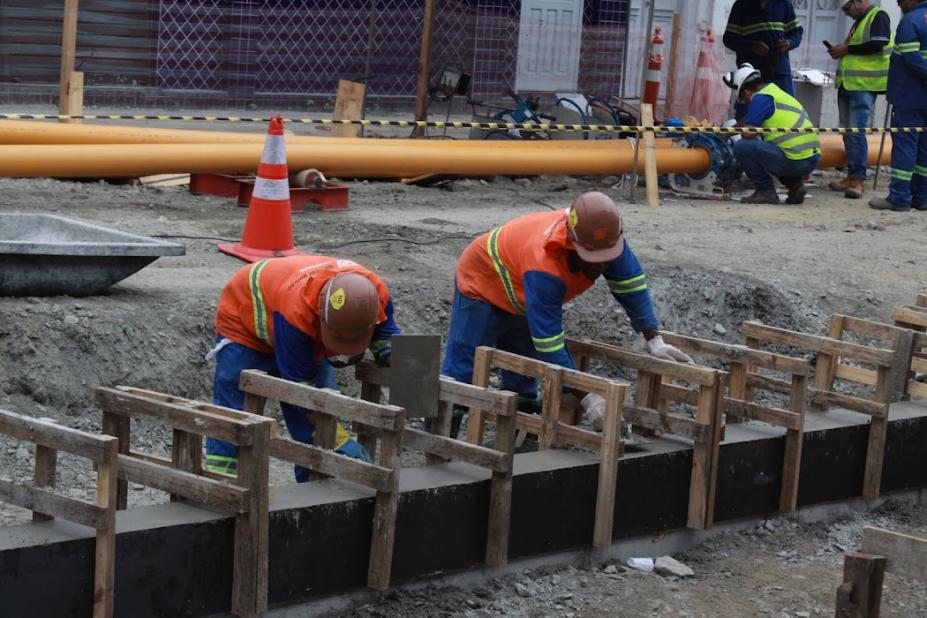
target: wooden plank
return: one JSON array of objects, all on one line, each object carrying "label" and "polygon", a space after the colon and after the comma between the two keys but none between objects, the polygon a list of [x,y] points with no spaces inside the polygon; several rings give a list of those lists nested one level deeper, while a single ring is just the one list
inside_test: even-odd
[{"label": "wooden plank", "polygon": [[892,368],[891,389],[891,401],[900,401],[907,398],[906,385],[912,371],[916,371],[915,366],[915,361],[922,362],[927,368],[927,360],[915,358],[913,354],[914,338],[914,332],[906,329],[899,329],[894,341],[894,360]]},{"label": "wooden plank", "polygon": [[[832,391],[836,377],[837,366],[840,362],[839,354],[819,352],[817,355],[814,382],[817,389],[821,391]],[[842,340],[844,325],[843,317],[839,315],[834,315],[828,327],[828,337],[833,340]],[[821,401],[812,399],[813,408],[821,412],[827,409],[826,403]]]},{"label": "wooden plank", "polygon": [[496,471],[505,471],[508,465],[504,454],[495,450],[427,432],[409,427],[406,427],[403,433],[403,446],[441,456],[443,460],[461,461]]},{"label": "wooden plank", "polygon": [[716,457],[714,441],[719,438],[719,429],[715,429],[720,384],[715,387],[701,386],[699,394],[699,401],[696,412],[696,421],[708,427],[708,435],[705,440],[694,443],[693,451],[687,526],[693,529],[703,529],[711,526],[713,518],[714,478]]},{"label": "wooden plank", "polygon": [[[251,611],[261,616],[267,610],[269,535],[269,469],[271,429],[275,422],[267,418],[264,423],[256,423],[253,427],[251,445],[239,450],[238,484],[247,491],[244,511],[236,516],[236,534],[233,580],[233,598],[241,597],[241,608],[246,603],[251,603]],[[246,595],[236,584],[249,587]]]},{"label": "wooden plank", "polygon": [[577,446],[581,446],[598,451],[600,451],[602,447],[603,434],[583,429],[579,427],[564,424],[560,424],[557,431],[555,444],[559,446],[564,444]]},{"label": "wooden plank", "polygon": [[682,14],[678,12],[673,15],[671,27],[672,29],[669,60],[668,65],[666,94],[664,107],[663,118],[669,118],[673,117],[672,110],[677,97],[677,82],[678,64],[681,48],[681,37],[683,29],[682,18]]},{"label": "wooden plank", "polygon": [[883,404],[853,396],[845,395],[832,392],[823,392],[816,389],[809,389],[810,399],[813,403],[820,404],[830,404],[875,417],[881,417],[887,415],[887,407]]},{"label": "wooden plank", "polygon": [[594,524],[593,548],[605,548],[612,544],[616,489],[621,431],[622,407],[626,393],[626,386],[613,383],[606,398],[600,456]]},{"label": "wooden plank", "polygon": [[79,9],[79,0],[65,0],[64,4],[62,24],[62,35],[60,57],[58,113],[63,115],[69,113],[69,80],[74,72],[77,37],[77,29]]},{"label": "wooden plank", "polygon": [[756,322],[746,321],[741,324],[742,331],[745,336],[771,343],[808,350],[813,352],[834,355],[882,366],[890,366],[892,361],[892,351],[885,350],[819,336],[796,332],[769,326]]},{"label": "wooden plank", "polygon": [[867,337],[889,341],[895,338],[900,330],[898,327],[869,320],[837,314],[843,321],[845,330]]},{"label": "wooden plank", "polygon": [[798,375],[810,375],[810,363],[806,360],[760,350],[752,349],[745,346],[712,341],[683,335],[667,331],[659,331],[666,343],[676,346],[684,351],[713,357],[725,362],[732,363],[748,362],[758,366],[786,373]]},{"label": "wooden plank", "polygon": [[82,501],[61,496],[45,489],[20,485],[8,480],[0,479],[0,500],[27,509],[36,511],[94,528],[98,528],[105,524],[106,514],[105,509],[93,504]]},{"label": "wooden plank", "polygon": [[[172,464],[174,468],[180,470],[196,475],[202,470],[202,437],[177,429],[173,430],[172,457]],[[182,496],[171,494],[171,501],[178,501],[182,499]]]},{"label": "wooden plank", "polygon": [[911,361],[911,370],[921,373],[927,373],[927,359],[917,358],[919,357],[913,357]]},{"label": "wooden plank", "polygon": [[899,326],[917,329],[922,329],[927,328],[927,313],[918,308],[905,306],[895,308],[892,314],[892,318],[896,326]]},{"label": "wooden plank", "polygon": [[563,369],[556,366],[549,366],[544,369],[543,392],[542,425],[541,432],[538,438],[538,448],[544,450],[551,448],[557,435],[563,385]]},{"label": "wooden plank", "polygon": [[101,462],[107,450],[108,444],[116,441],[112,437],[93,434],[57,424],[49,420],[33,418],[0,409],[0,432],[15,439],[42,445],[57,450],[88,458],[95,462]]},{"label": "wooden plank", "polygon": [[635,406],[624,406],[623,415],[625,419],[631,421],[634,425],[650,429],[660,430],[664,432],[682,436],[694,441],[705,441],[708,436],[708,426],[688,417],[671,413],[662,414],[656,410]]},{"label": "wooden plank", "polygon": [[288,438],[277,437],[271,440],[270,445],[271,456],[314,470],[323,474],[363,485],[378,491],[387,491],[390,486],[391,471],[385,467],[356,460],[313,445],[304,444]]},{"label": "wooden plank", "polygon": [[915,381],[916,380],[910,380],[908,383],[907,390],[908,394],[914,396],[923,398],[927,398],[927,384]]},{"label": "wooden plank", "polygon": [[[35,450],[34,479],[34,486],[39,488],[54,487],[56,482],[57,454],[56,450],[37,444]],[[51,516],[37,511],[33,511],[32,516],[33,521],[47,521],[55,519]]]},{"label": "wooden plank", "polygon": [[[366,85],[365,84],[339,79],[333,115],[333,119],[340,120],[357,120],[362,119]],[[336,137],[357,137],[360,125],[351,125],[337,124],[332,127],[331,136]]]},{"label": "wooden plank", "polygon": [[[428,94],[430,78],[434,27],[436,11],[436,0],[424,0],[422,31],[422,37],[420,49],[419,67],[416,96],[415,120],[427,120]],[[417,137],[423,137],[426,133],[424,129],[417,127],[412,134]]]},{"label": "wooden plank", "polygon": [[881,599],[886,563],[886,557],[854,552],[846,552],[844,559],[843,583],[838,587],[836,597],[836,611],[835,615],[839,618],[878,618],[880,614]]},{"label": "wooden plank", "polygon": [[743,417],[750,420],[754,420],[789,429],[797,429],[804,426],[800,414],[778,408],[730,398],[725,398],[722,404],[723,410],[727,413]]},{"label": "wooden plank", "polygon": [[[449,438],[452,419],[452,411],[453,407],[450,401],[443,400],[438,403],[438,412],[437,416],[432,422],[430,428],[434,435],[440,437]],[[433,465],[448,461],[447,458],[433,453],[426,450],[426,464]],[[404,432],[403,438],[404,444],[408,444],[408,433],[410,429],[408,426]],[[473,447],[477,446],[454,439],[453,441],[458,444],[466,444]]]},{"label": "wooden plank", "polygon": [[[498,355],[497,351],[491,348],[480,346],[474,352],[474,366],[471,380],[474,385],[484,387],[489,387],[491,369]],[[468,415],[467,442],[478,445],[482,444],[484,432],[484,410],[480,407],[470,407]]]},{"label": "wooden plank", "polygon": [[782,478],[780,491],[779,510],[785,512],[794,511],[797,507],[797,502],[800,477],[800,468],[803,445],[807,382],[807,376],[793,374],[789,402],[789,410],[799,418],[800,425],[786,431]]},{"label": "wooden plank", "polygon": [[885,446],[887,437],[889,404],[891,397],[891,368],[879,366],[875,397],[877,403],[884,406],[883,414],[871,417],[863,485],[863,498],[868,499],[873,499],[879,496],[884,457]]},{"label": "wooden plank", "polygon": [[[729,375],[727,381],[728,394],[732,400],[738,400],[746,402],[748,364],[744,362],[739,361],[737,362],[731,362]],[[727,407],[724,408],[727,413],[726,423],[731,423],[742,422],[743,416]],[[727,404],[727,398],[724,403]]]},{"label": "wooden plank", "polygon": [[[128,455],[130,452],[130,435],[131,419],[127,417],[107,412],[103,412],[102,419],[102,433],[116,437],[118,440],[118,452],[122,455]],[[117,510],[124,510],[127,508],[128,484],[125,480],[117,479]],[[166,465],[172,465],[169,460]]]},{"label": "wooden plank", "polygon": [[665,383],[660,383],[660,391],[661,397],[667,400],[674,401],[691,405],[696,405],[698,398],[698,391],[676,385]]},{"label": "wooden plank", "polygon": [[[514,408],[511,414],[497,416],[496,423],[495,448],[505,454],[505,462],[508,467],[506,471],[494,471],[491,479],[486,552],[486,564],[492,568],[498,568],[507,565],[511,515],[512,479],[512,466],[515,448],[516,426],[516,414]],[[484,376],[488,379],[488,370]]]},{"label": "wooden plank", "polygon": [[[366,449],[371,458],[371,461],[376,461],[377,453],[377,432],[367,425],[357,422],[353,423],[357,436],[358,443]],[[362,382],[361,389],[361,398],[376,404],[381,404],[383,396],[382,386],[369,382]]]},{"label": "wooden plank", "polygon": [[117,389],[143,397],[187,407],[216,415],[238,420],[251,421],[250,414],[263,415],[263,405],[259,406],[256,399],[249,408],[249,393],[245,393],[245,401],[244,410],[238,410],[209,403],[130,386],[118,386]]},{"label": "wooden plank", "polygon": [[791,383],[780,379],[753,373],[748,373],[746,381],[748,386],[783,394],[790,394]]},{"label": "wooden plank", "polygon": [[919,308],[927,308],[927,294],[918,294],[916,299],[915,306]]},{"label": "wooden plank", "polygon": [[167,424],[176,429],[180,429],[203,436],[208,436],[241,445],[247,444],[251,434],[246,430],[250,425],[249,421],[232,419],[208,412],[193,409],[186,406],[164,402],[134,394],[125,390],[102,387],[96,387],[96,404],[104,411],[133,418],[144,418]]},{"label": "wooden plank", "polygon": [[[654,207],[659,205],[659,191],[656,158],[655,147],[655,135],[653,131],[644,131],[642,138],[645,169],[645,181],[647,201],[648,206]],[[641,111],[641,124],[645,127],[650,127],[654,126],[654,110],[651,104],[642,102],[640,107]]]},{"label": "wooden plank", "polygon": [[371,426],[395,431],[404,425],[404,409],[394,406],[368,402],[330,391],[273,377],[257,370],[246,370],[241,373],[239,389],[264,397],[296,405],[353,421],[358,421]]},{"label": "wooden plank", "polygon": [[[130,450],[129,452],[124,454],[134,459],[152,463],[167,467],[172,467],[173,463],[171,458],[146,452],[134,450]],[[204,469],[200,472],[199,476],[219,481],[231,482],[233,483],[237,482],[237,477],[232,475],[209,471]],[[120,455],[121,454],[121,444],[120,446]]]},{"label": "wooden plank", "polygon": [[622,383],[614,380],[590,374],[568,369],[562,369],[563,386],[570,388],[576,389],[583,392],[595,393],[603,397],[607,396],[610,384],[615,383]]},{"label": "wooden plank", "polygon": [[711,528],[714,524],[714,517],[717,487],[717,479],[720,451],[720,444],[723,438],[724,427],[721,410],[724,388],[724,376],[718,373],[715,386],[709,388],[703,386],[700,390],[700,397],[704,397],[704,401],[699,402],[696,412],[696,419],[700,421],[699,415],[704,405],[705,409],[705,415],[709,421],[710,437],[710,461],[709,482],[706,509],[705,522],[706,528]]},{"label": "wooden plank", "polygon": [[243,512],[247,507],[248,490],[237,486],[228,481],[220,481],[200,476],[148,461],[134,458],[128,455],[119,455],[119,478],[173,494],[179,495],[189,500],[221,509],[229,513]]},{"label": "wooden plank", "polygon": [[102,509],[104,514],[103,522],[98,526],[96,536],[94,570],[94,597],[93,614],[94,618],[110,618],[114,615],[115,571],[116,517],[118,495],[117,488],[117,469],[118,445],[113,443],[108,445],[106,457],[97,466],[96,506]]},{"label": "wooden plank", "polygon": [[166,187],[185,186],[190,184],[190,174],[157,174],[139,177],[137,184],[148,187],[158,187],[162,188]]},{"label": "wooden plank", "polygon": [[710,385],[714,383],[717,371],[695,365],[663,360],[644,354],[609,344],[583,339],[568,337],[567,342],[571,350],[587,354],[591,357],[603,360],[612,361],[627,367],[643,370],[660,375],[664,375],[696,385]]},{"label": "wooden plank", "polygon": [[876,385],[876,372],[872,370],[864,368],[851,366],[841,363],[837,363],[836,366],[835,376],[836,378],[858,382],[872,386]]},{"label": "wooden plank", "polygon": [[885,568],[889,572],[899,576],[927,582],[927,538],[919,537],[870,526],[865,526],[863,532],[863,536],[860,552],[884,556],[886,560]]},{"label": "wooden plank", "polygon": [[381,439],[381,447],[380,464],[389,470],[387,489],[378,491],[375,501],[367,585],[374,590],[383,591],[387,590],[390,584],[395,534],[395,527],[399,497],[399,476],[401,468],[401,437],[405,428],[401,425],[396,433],[386,432]]}]

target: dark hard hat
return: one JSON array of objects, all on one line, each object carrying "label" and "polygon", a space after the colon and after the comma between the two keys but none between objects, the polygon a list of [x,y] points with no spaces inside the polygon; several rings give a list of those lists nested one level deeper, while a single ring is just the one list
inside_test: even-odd
[{"label": "dark hard hat", "polygon": [[373,283],[358,273],[342,273],[331,278],[322,289],[319,306],[321,321],[320,333],[323,345],[328,352],[337,355],[353,355],[361,353],[368,347],[379,313],[379,297]]},{"label": "dark hard hat", "polygon": [[576,198],[570,208],[568,216],[568,228],[575,248],[580,258],[587,262],[596,263],[611,261],[623,253],[624,241],[620,215],[617,207],[610,197],[600,192],[587,192]]}]

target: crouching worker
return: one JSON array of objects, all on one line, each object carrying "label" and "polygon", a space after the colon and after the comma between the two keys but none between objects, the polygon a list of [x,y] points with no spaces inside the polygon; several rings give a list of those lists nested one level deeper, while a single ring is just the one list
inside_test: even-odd
[{"label": "crouching worker", "polygon": [[[244,267],[235,274],[221,291],[216,320],[216,345],[206,359],[216,358],[213,403],[240,410],[244,407],[244,394],[239,388],[239,375],[243,370],[254,369],[291,381],[311,384],[320,388],[337,389],[333,368],[359,363],[368,346],[378,364],[389,364],[391,337],[400,332],[393,318],[393,305],[386,285],[377,275],[353,261],[321,256],[293,256],[265,260]],[[281,404],[284,419],[293,440],[312,445],[314,431],[313,412],[290,404]],[[237,470],[237,446],[209,437],[206,444],[207,467],[210,471],[235,474]],[[338,424],[335,452],[369,462],[369,454]],[[309,479],[308,469],[296,466],[296,482],[305,482]]]},{"label": "crouching worker", "polygon": [[802,179],[814,170],[820,158],[820,142],[817,133],[798,130],[814,127],[801,104],[793,97],[774,84],[765,84],[759,72],[749,64],[744,64],[737,71],[724,75],[724,82],[737,92],[739,102],[748,104],[744,119],[737,125],[792,130],[791,132],[745,133],[734,147],[734,155],[738,164],[755,186],[755,192],[741,202],[755,204],[780,204],[772,176],[777,176],[788,191],[787,204],[802,204],[806,193]]},{"label": "crouching worker", "polygon": [[[659,322],[651,302],[644,270],[625,239],[620,213],[611,198],[599,191],[579,195],[568,209],[530,214],[515,219],[475,239],[459,258],[456,268],[453,302],[442,373],[462,382],[471,383],[476,347],[488,346],[572,369],[575,364],[565,344],[562,306],[588,289],[603,276],[613,296],[623,308],[635,330],[643,333],[649,354],[665,360],[691,362],[691,358],[665,342],[658,334]],[[501,388],[517,392],[521,409],[536,410],[537,384],[535,379],[503,371]],[[580,396],[585,418],[595,426],[601,421],[605,400],[597,394],[573,393]],[[451,435],[456,437],[464,411],[455,407]]]}]

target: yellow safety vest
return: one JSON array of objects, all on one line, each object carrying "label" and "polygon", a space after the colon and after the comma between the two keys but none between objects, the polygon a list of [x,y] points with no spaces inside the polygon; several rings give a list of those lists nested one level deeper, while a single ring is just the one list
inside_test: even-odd
[{"label": "yellow safety vest", "polygon": [[[769,128],[804,129],[814,126],[800,103],[793,97],[774,84],[769,84],[756,93],[770,96],[773,100],[775,109],[774,114],[763,122],[762,127]],[[817,132],[776,132],[763,134],[763,140],[779,147],[790,160],[803,160],[820,153],[820,142]]]},{"label": "yellow safety vest", "polygon": [[[878,53],[865,55],[849,54],[840,59],[838,63],[836,82],[837,88],[843,87],[847,91],[885,92],[887,88],[889,64],[894,44],[894,38],[892,34],[887,45]],[[875,18],[880,12],[884,12],[881,8],[873,7],[857,24],[846,41],[847,45],[859,45],[871,41],[871,26]]]}]

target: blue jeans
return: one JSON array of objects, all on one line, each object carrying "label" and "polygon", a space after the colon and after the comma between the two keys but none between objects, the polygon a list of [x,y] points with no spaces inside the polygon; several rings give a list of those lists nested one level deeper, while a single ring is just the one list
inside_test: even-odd
[{"label": "blue jeans", "polygon": [[788,158],[780,148],[759,138],[752,139],[742,139],[734,146],[734,157],[741,168],[754,184],[757,191],[766,193],[774,191],[774,182],[770,174],[777,176],[780,180],[799,179],[809,174],[815,169],[819,156],[815,156],[801,160],[793,160]]},{"label": "blue jeans", "polygon": [[[927,133],[892,133],[891,182],[890,180],[888,201],[898,206],[909,207],[912,203],[927,204]],[[894,107],[892,115],[892,127],[927,127],[927,109],[909,109]]]},{"label": "blue jeans", "polygon": [[[255,369],[280,377],[274,354],[266,354],[236,343],[230,343],[221,349],[216,356],[217,363],[214,379],[213,404],[240,410],[244,409],[244,394],[239,388],[239,376],[242,370]],[[313,440],[314,426],[307,418],[307,411],[303,408],[281,402],[281,407],[287,428],[293,439],[302,443],[311,444]],[[238,447],[233,444],[209,437],[206,442],[207,462],[210,457],[229,458],[237,458]],[[325,361],[316,362],[316,374],[310,378],[315,387],[337,389],[333,368]],[[309,470],[296,465],[295,474],[297,482],[309,481]]]},{"label": "blue jeans", "polygon": [[[876,93],[865,91],[850,91],[840,88],[838,94],[839,126],[851,128],[869,128],[870,119],[877,97]],[[866,179],[868,160],[868,146],[867,135],[862,133],[844,133],[843,138],[848,164],[848,174],[862,180]]]},{"label": "blue jeans", "polygon": [[[475,348],[481,346],[488,346],[532,358],[537,358],[526,317],[511,314],[482,301],[470,298],[462,294],[455,285],[449,330],[441,373],[463,383],[472,383]],[[502,389],[513,391],[530,399],[537,399],[537,383],[535,379],[507,371],[502,371]]]}]

